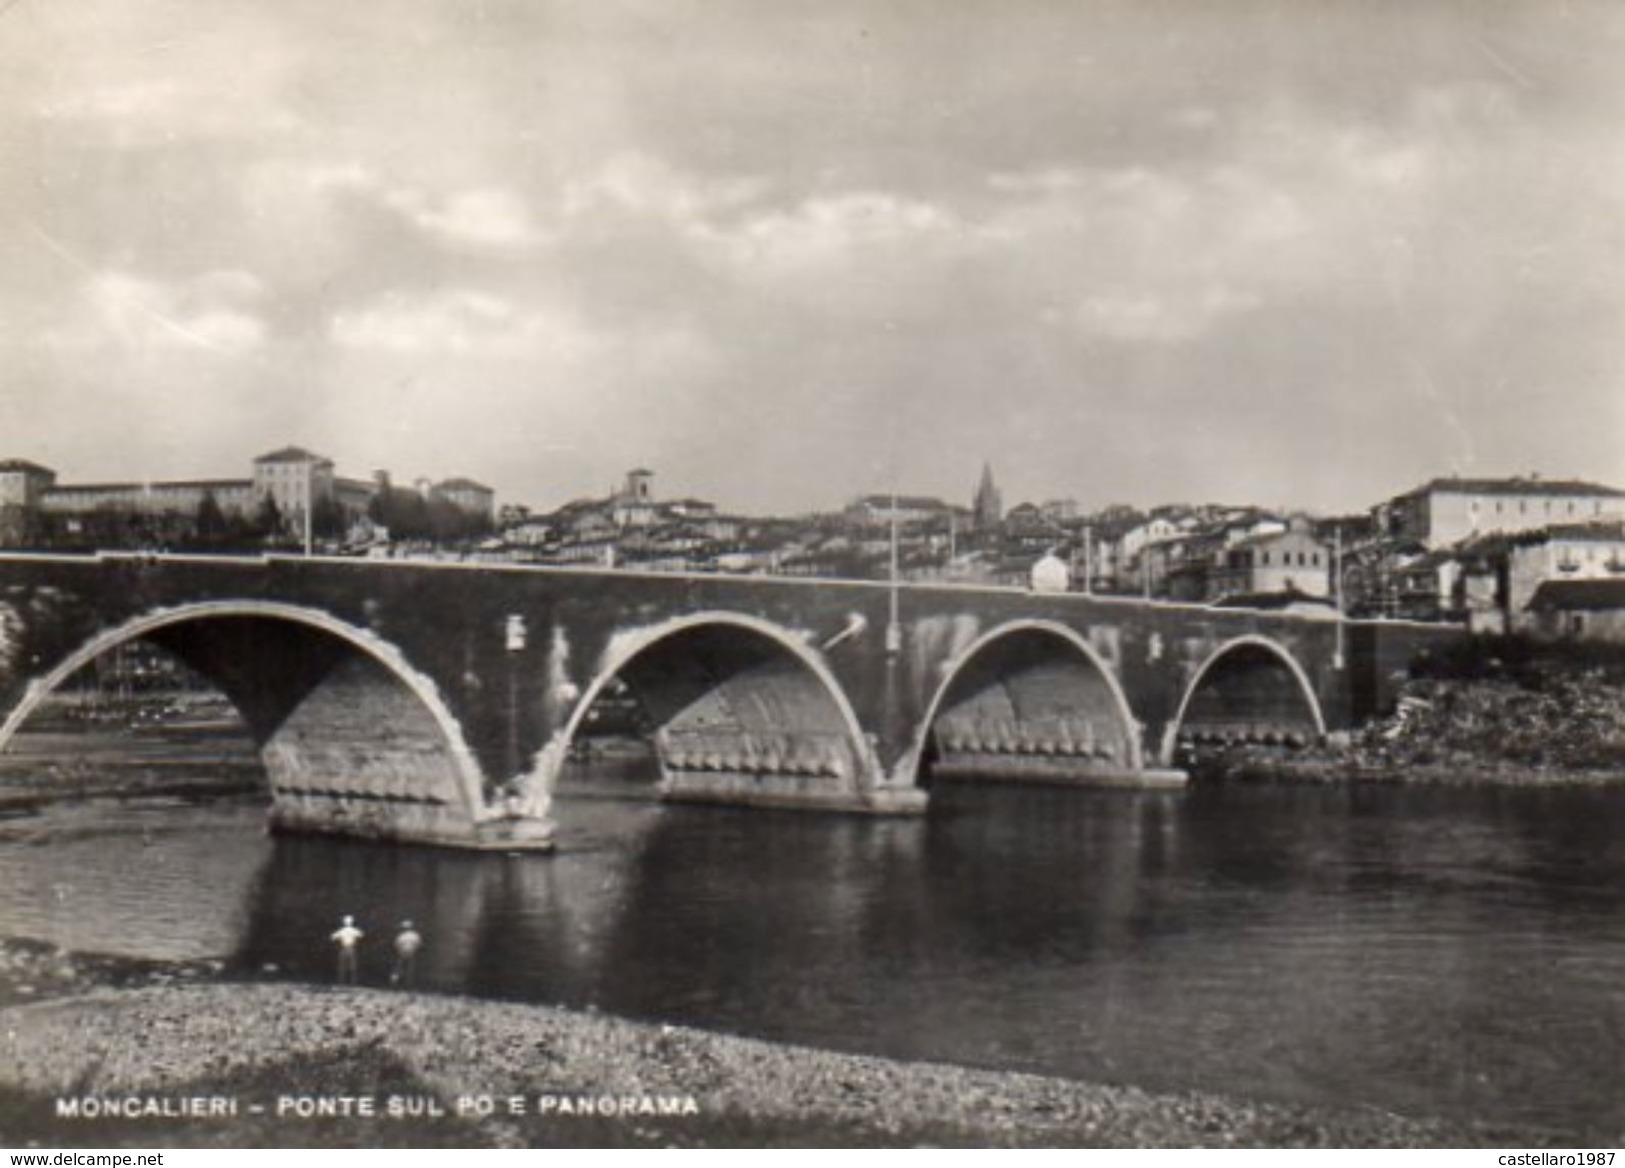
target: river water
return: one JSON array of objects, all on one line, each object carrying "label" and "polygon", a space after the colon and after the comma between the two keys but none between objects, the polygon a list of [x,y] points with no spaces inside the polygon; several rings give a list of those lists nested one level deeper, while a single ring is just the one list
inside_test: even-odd
[{"label": "river water", "polygon": [[333,973],[328,935],[346,912],[365,928],[361,980],[385,984],[392,928],[410,916],[427,939],[416,976],[422,989],[557,1003],[842,1049],[1141,1085],[1608,1132],[1625,1131],[1625,790],[1232,786],[1163,793],[943,785],[925,819],[895,820],[679,806],[595,795],[591,783],[560,803],[561,850],[553,856],[482,855],[264,834],[261,806],[125,806],[98,827],[58,832],[46,843],[0,842],[0,930],[82,949],[166,958],[223,956],[244,973],[326,981]]}]

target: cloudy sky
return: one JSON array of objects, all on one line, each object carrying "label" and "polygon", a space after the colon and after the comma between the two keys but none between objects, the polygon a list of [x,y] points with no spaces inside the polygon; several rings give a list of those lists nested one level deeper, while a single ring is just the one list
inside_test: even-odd
[{"label": "cloudy sky", "polygon": [[547,506],[604,489],[633,464],[656,469],[658,492],[700,495],[751,513],[826,508],[890,486],[966,501],[986,459],[1012,502],[1072,496],[1085,506],[1195,499],[1353,509],[1448,472],[1625,478],[1625,4],[1596,0],[345,0],[0,0],[0,452],[52,464],[67,480],[242,475],[251,456],[291,440],[333,455],[343,473],[480,477],[507,499]]}]

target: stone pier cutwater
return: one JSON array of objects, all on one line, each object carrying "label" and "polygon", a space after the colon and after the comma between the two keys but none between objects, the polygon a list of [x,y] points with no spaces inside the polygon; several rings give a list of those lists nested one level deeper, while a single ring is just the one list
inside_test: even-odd
[{"label": "stone pier cutwater", "polygon": [[991,720],[957,721],[944,716],[932,730],[936,755],[931,767],[932,778],[956,781],[1015,781],[1050,785],[1167,787],[1183,785],[1188,777],[1180,770],[1136,765],[1131,743],[1118,728],[1091,720],[1060,717],[1034,721]]},{"label": "stone pier cutwater", "polygon": [[[656,748],[662,775],[660,790],[664,797],[675,801],[814,808],[832,811],[891,814],[923,812],[926,794],[912,783],[904,785],[889,784],[874,774],[878,766],[872,752],[839,733],[767,733],[667,728],[656,733]],[[861,781],[866,772],[875,777]]]}]

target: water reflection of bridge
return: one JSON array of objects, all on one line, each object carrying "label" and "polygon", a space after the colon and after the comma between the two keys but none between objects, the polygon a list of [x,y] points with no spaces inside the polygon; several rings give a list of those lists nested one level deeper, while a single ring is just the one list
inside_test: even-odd
[{"label": "water reflection of bridge", "polygon": [[141,639],[161,646],[221,689],[245,716],[267,766],[278,824],[347,834],[503,848],[546,845],[556,779],[596,700],[612,686],[633,695],[652,734],[667,798],[889,813],[922,810],[931,773],[1141,783],[1165,775],[1181,747],[1246,741],[1290,749],[1380,708],[1391,673],[1449,630],[1018,590],[642,573],[322,559],[0,556],[0,700],[8,711],[0,746],[55,687],[117,646]]}]

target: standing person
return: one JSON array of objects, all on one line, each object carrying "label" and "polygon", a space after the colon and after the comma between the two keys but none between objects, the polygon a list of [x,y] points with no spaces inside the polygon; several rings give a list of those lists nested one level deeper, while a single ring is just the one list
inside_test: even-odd
[{"label": "standing person", "polygon": [[357,974],[357,947],[364,934],[355,924],[353,916],[345,915],[341,927],[332,934],[332,939],[337,946],[338,959],[337,964],[337,980],[341,983],[356,984],[358,979]]},{"label": "standing person", "polygon": [[422,937],[415,929],[411,920],[403,920],[395,939],[396,962],[391,977],[391,983],[406,986],[411,986],[415,975],[415,959],[422,942]]}]

